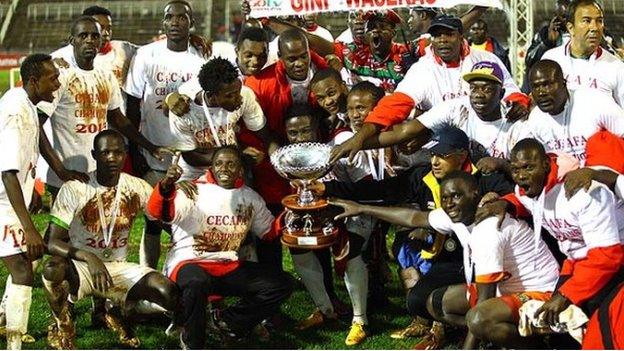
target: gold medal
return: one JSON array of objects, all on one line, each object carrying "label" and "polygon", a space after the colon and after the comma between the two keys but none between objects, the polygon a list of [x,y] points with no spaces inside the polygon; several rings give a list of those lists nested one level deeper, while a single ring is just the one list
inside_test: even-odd
[{"label": "gold medal", "polygon": [[112,255],[112,249],[107,247],[103,251],[103,256],[105,259],[109,259]]}]

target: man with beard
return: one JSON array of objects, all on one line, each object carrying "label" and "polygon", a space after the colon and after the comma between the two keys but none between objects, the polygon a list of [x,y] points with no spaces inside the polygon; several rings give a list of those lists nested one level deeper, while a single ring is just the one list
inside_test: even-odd
[{"label": "man with beard", "polygon": [[336,218],[358,215],[370,215],[392,223],[411,228],[417,227],[433,229],[446,235],[457,235],[464,249],[465,283],[436,289],[429,296],[427,304],[428,311],[437,319],[453,325],[468,327],[469,333],[464,343],[464,349],[473,349],[477,346],[475,336],[484,341],[490,341],[502,346],[532,346],[534,340],[521,337],[518,332],[518,311],[524,301],[531,299],[546,301],[557,282],[559,266],[543,240],[534,241],[534,233],[526,222],[506,216],[499,230],[495,217],[475,225],[475,215],[481,199],[477,180],[467,172],[455,171],[446,175],[441,182],[441,208],[428,212],[399,207],[385,207],[361,205],[351,201],[335,199],[329,202],[346,210]]},{"label": "man with beard", "polygon": [[0,189],[1,225],[5,234],[0,242],[0,257],[9,274],[5,288],[5,303],[9,308],[5,309],[7,349],[21,349],[22,337],[26,335],[31,304],[34,275],[31,262],[42,257],[45,251],[45,245],[28,212],[33,192],[38,155],[39,122],[35,106],[41,101],[53,102],[54,98],[53,94],[60,86],[58,69],[53,65],[51,56],[42,54],[33,54],[26,58],[19,69],[24,85],[8,90],[0,100],[0,146],[3,151],[0,162],[2,174]]},{"label": "man with beard", "polygon": [[551,298],[536,311],[535,316],[549,325],[557,325],[560,313],[573,303],[580,308],[595,321],[590,324],[583,341],[583,348],[597,345],[596,335],[600,335],[601,327],[597,321],[596,311],[607,298],[624,280],[624,230],[619,220],[623,216],[622,207],[608,187],[593,181],[587,189],[583,189],[568,197],[561,181],[567,170],[560,161],[561,157],[553,154],[547,154],[543,146],[536,139],[523,139],[514,146],[511,153],[511,172],[516,185],[514,193],[484,206],[477,221],[495,214],[501,219],[507,210],[517,216],[527,216],[532,215],[535,229],[543,227],[558,240],[560,249],[567,257],[563,264],[557,286]]},{"label": "man with beard", "polygon": [[[171,247],[164,265],[164,273],[180,287],[182,310],[176,317],[176,324],[182,328],[180,339],[182,348],[205,349],[207,298],[209,293],[216,293],[225,296],[241,296],[239,302],[222,311],[221,317],[216,322],[221,331],[229,336],[246,334],[259,322],[277,312],[281,303],[291,294],[290,277],[285,273],[268,270],[259,263],[239,260],[237,251],[247,236],[252,234],[264,240],[274,240],[275,236],[272,227],[274,219],[262,198],[250,188],[244,185],[242,178],[243,171],[242,156],[239,150],[231,146],[225,146],[215,151],[211,169],[197,182],[198,194],[195,200],[188,199],[183,192],[176,191],[174,184],[181,176],[181,168],[175,164],[171,165],[165,178],[156,186],[148,203],[147,212],[149,216],[171,224],[172,230]],[[160,253],[160,235],[150,235],[146,240],[155,241],[157,249],[148,253],[156,259]]]},{"label": "man with beard", "polygon": [[[88,180],[86,174],[76,172],[92,172],[95,168],[95,162],[88,154],[96,134],[109,126],[123,133],[129,140],[142,147],[155,158],[162,158],[168,150],[155,145],[143,137],[121,111],[122,98],[117,81],[112,71],[96,67],[93,65],[101,42],[100,24],[90,16],[82,16],[72,23],[70,43],[73,47],[76,66],[60,70],[61,87],[52,103],[43,102],[37,106],[41,112],[40,125],[44,124],[49,116],[51,122],[54,150],[43,131],[40,140],[40,151],[54,172],[48,171],[47,180],[49,189],[54,197],[63,182],[73,179]],[[68,169],[75,170],[71,173]]]},{"label": "man with beard", "polygon": [[606,130],[620,137],[624,137],[624,110],[610,96],[592,89],[581,88],[571,93],[567,88],[567,82],[558,63],[550,60],[542,60],[534,65],[530,73],[530,81],[533,97],[538,107],[532,110],[527,120],[516,122],[512,128],[512,133],[517,140],[528,138],[534,138],[544,145],[547,152],[563,152],[573,155],[583,166],[586,156],[586,144],[589,137],[601,130]]},{"label": "man with beard", "polygon": [[[172,146],[173,136],[169,127],[169,120],[163,113],[163,101],[168,94],[177,90],[179,86],[196,76],[205,61],[197,50],[191,46],[189,40],[190,36],[189,31],[194,24],[191,6],[185,0],[171,0],[164,7],[163,27],[166,35],[166,39],[149,44],[140,48],[132,61],[124,89],[128,95],[127,111],[136,131],[139,127],[142,135],[153,143],[166,146]],[[171,161],[170,155],[163,159],[155,158],[148,153],[139,153],[137,148],[131,142],[130,147],[130,154],[135,165],[135,171],[152,185],[158,182],[164,175]]]},{"label": "man with beard", "polygon": [[[495,62],[500,68],[504,67],[496,56],[488,52],[471,50],[463,38],[463,25],[459,18],[445,15],[435,18],[429,29],[433,39],[431,53],[426,55],[409,69],[404,80],[397,87],[394,93],[385,97],[369,115],[363,127],[353,138],[334,149],[330,160],[334,162],[345,155],[351,159],[362,147],[364,141],[378,133],[383,129],[402,122],[409,117],[413,109],[425,111],[444,101],[467,95],[469,91],[469,84],[462,80],[462,76],[470,70],[477,62],[486,61]],[[528,113],[528,99],[525,95],[520,93],[507,69],[503,69],[503,86],[505,93],[505,101],[513,103],[513,107],[506,117],[515,120]]]},{"label": "man with beard", "polygon": [[561,67],[569,90],[574,91],[582,87],[598,90],[611,96],[619,106],[624,106],[624,63],[616,56],[600,47],[604,37],[604,13],[600,3],[594,0],[572,0],[569,5],[565,26],[570,35],[570,42],[545,52],[541,59],[555,60]]},{"label": "man with beard", "polygon": [[151,187],[143,180],[121,172],[126,155],[123,137],[115,130],[106,130],[97,134],[94,140],[92,155],[96,162],[96,171],[89,173],[88,182],[69,181],[62,186],[51,211],[51,221],[47,234],[48,249],[52,257],[44,264],[43,275],[44,288],[54,321],[48,329],[48,344],[55,349],[74,349],[76,332],[70,304],[88,296],[110,299],[117,306],[107,312],[104,318],[108,327],[119,333],[119,340],[125,347],[139,347],[140,341],[133,333],[127,320],[139,300],[146,300],[160,306],[162,311],[174,311],[177,301],[177,289],[173,283],[153,269],[134,263],[127,262],[130,229],[134,221],[142,212],[152,191]]}]

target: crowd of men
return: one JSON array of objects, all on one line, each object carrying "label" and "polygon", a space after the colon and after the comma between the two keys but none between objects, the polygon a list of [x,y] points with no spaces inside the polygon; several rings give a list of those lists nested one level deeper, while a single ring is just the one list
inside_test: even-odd
[{"label": "crowd of men", "polygon": [[[210,42],[191,33],[194,23],[192,6],[184,0],[171,0],[163,7],[164,38],[143,46],[112,39],[114,14],[100,6],[91,6],[71,24],[69,45],[49,54],[31,54],[21,64],[22,87],[12,88],[0,100],[0,153],[2,226],[0,257],[9,273],[0,312],[10,350],[32,341],[27,330],[37,263],[42,265],[43,289],[53,317],[46,336],[50,348],[74,349],[77,334],[73,304],[84,297],[93,298],[92,324],[116,331],[124,348],[141,346],[131,324],[138,315],[165,314],[172,322],[164,333],[179,338],[181,348],[204,349],[208,323],[226,340],[279,333],[280,308],[294,289],[292,276],[282,268],[281,230],[288,224],[281,200],[304,185],[281,178],[268,160],[280,146],[306,142],[331,144],[331,172],[308,187],[335,207],[340,240],[330,249],[288,248],[294,267],[316,309],[293,327],[297,330],[323,328],[346,316],[353,318],[344,345],[365,344],[370,333],[368,308],[388,304],[384,286],[392,276],[387,265],[394,260],[406,292],[407,313],[414,319],[403,330],[387,331],[395,339],[414,337],[417,349],[444,348],[448,327],[464,330],[463,347],[624,349],[624,176],[624,61],[605,42],[604,10],[596,0],[556,0],[557,14],[535,37],[527,56],[527,73],[522,90],[512,78],[507,50],[488,33],[488,24],[480,17],[488,8],[476,7],[459,18],[433,8],[413,7],[406,20],[393,11],[349,13],[347,30],[336,38],[316,23],[317,17],[247,19],[234,47]],[[30,218],[44,190],[34,184],[42,178],[51,197],[50,221],[43,237]],[[128,262],[129,234],[135,219],[146,217],[140,248],[140,263]],[[351,304],[344,304],[336,294],[335,277],[343,277]],[[406,21],[416,39],[400,43],[396,31]],[[162,271],[157,270],[163,231],[169,241]],[[214,302],[227,295],[240,297],[235,303],[219,308]],[[553,336],[566,334],[578,342],[574,344]]]}]

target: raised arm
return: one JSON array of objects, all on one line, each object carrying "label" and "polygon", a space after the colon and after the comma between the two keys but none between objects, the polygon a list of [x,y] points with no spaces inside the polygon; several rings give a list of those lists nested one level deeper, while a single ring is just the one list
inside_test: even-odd
[{"label": "raised arm", "polygon": [[415,227],[426,228],[431,228],[429,224],[428,217],[429,212],[426,212],[404,207],[389,207],[365,205],[356,203],[352,201],[340,199],[329,199],[329,204],[343,208],[344,212],[335,217],[336,220],[347,217],[362,215],[369,215],[380,219],[387,222],[401,226],[415,228]]},{"label": "raised arm", "polygon": [[394,126],[390,130],[382,132],[375,138],[368,138],[363,144],[363,149],[368,149],[384,147],[400,144],[416,138],[420,141],[421,145],[423,145],[431,138],[431,131],[421,123],[418,119],[415,119],[410,121]]},{"label": "raised arm", "polygon": [[464,30],[468,30],[483,14],[487,11],[488,7],[480,6],[474,6],[466,13],[461,16],[461,20]]},{"label": "raised arm", "polygon": [[333,54],[335,50],[332,42],[328,41],[321,37],[308,32],[300,28],[275,18],[270,18],[266,21],[263,21],[266,25],[268,27],[276,33],[280,34],[289,29],[295,28],[299,30],[304,33],[308,40],[310,48],[318,54],[322,56]]}]

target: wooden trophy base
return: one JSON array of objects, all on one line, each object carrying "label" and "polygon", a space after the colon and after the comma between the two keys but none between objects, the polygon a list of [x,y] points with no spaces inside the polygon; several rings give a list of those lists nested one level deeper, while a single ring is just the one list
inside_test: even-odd
[{"label": "wooden trophy base", "polygon": [[311,235],[307,235],[302,231],[294,231],[289,233],[287,229],[283,229],[282,232],[281,243],[290,248],[307,249],[313,250],[326,248],[332,246],[336,241],[338,234],[338,228],[332,228],[331,234],[325,235],[322,230]]},{"label": "wooden trophy base", "polygon": [[[281,200],[284,207],[291,211],[297,219],[294,226],[289,231],[287,227],[282,230],[281,242],[286,246],[291,248],[308,249],[321,249],[333,245],[337,238],[338,234],[337,228],[331,227],[323,229],[324,223],[327,223],[328,214],[326,209],[329,205],[325,199],[316,199],[312,202],[303,206],[298,203],[299,195],[288,195]],[[305,216],[312,220],[308,223],[309,227],[307,233],[304,227]]]}]

